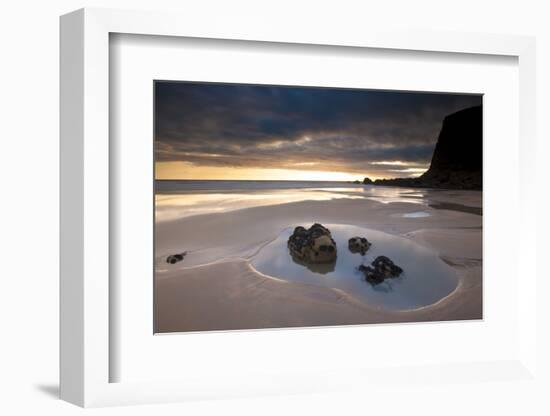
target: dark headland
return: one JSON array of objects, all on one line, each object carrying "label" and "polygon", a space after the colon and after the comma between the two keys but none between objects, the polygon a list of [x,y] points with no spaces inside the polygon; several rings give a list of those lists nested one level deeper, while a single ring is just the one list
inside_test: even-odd
[{"label": "dark headland", "polygon": [[443,122],[432,158],[429,170],[419,177],[413,178],[380,179],[375,181],[365,178],[363,184],[372,184],[384,186],[394,186],[454,189],[482,190],[482,105],[468,108],[446,116]]}]

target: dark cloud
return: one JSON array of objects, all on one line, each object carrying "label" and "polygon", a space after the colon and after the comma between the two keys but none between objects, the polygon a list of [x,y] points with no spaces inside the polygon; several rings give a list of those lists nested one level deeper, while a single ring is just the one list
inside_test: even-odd
[{"label": "dark cloud", "polygon": [[323,170],[330,169],[357,173],[376,172],[387,174],[398,169],[389,169],[383,162],[404,161],[409,168],[426,166],[430,161],[442,120],[446,115],[467,107],[481,104],[481,96],[431,93],[415,93],[348,89],[260,86],[229,84],[169,82],[155,82],[155,136],[157,161],[184,161],[206,166],[268,167],[318,170],[321,165]]}]

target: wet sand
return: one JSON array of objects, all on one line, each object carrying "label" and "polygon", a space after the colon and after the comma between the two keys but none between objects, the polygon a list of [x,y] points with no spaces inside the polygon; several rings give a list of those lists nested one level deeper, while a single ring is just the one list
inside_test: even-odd
[{"label": "wet sand", "polygon": [[[303,327],[311,326],[476,319],[482,319],[482,217],[476,213],[444,208],[446,203],[474,207],[481,207],[481,193],[469,191],[438,191],[434,197],[440,205],[437,209],[430,206],[433,201],[421,196],[411,203],[398,196],[385,201],[368,197],[302,201],[235,209],[228,212],[189,216],[173,220],[156,222],[156,241],[155,306],[156,332],[173,332],[262,328]],[[414,309],[394,310],[370,304],[343,290],[288,280],[263,274],[254,269],[251,264],[255,256],[291,224],[310,225],[314,222],[355,225],[402,237],[431,250],[456,272],[458,284],[454,291],[433,304]],[[184,251],[188,253],[183,262],[171,265],[165,261],[167,255]],[[405,216],[420,211],[428,214],[420,216]]]}]

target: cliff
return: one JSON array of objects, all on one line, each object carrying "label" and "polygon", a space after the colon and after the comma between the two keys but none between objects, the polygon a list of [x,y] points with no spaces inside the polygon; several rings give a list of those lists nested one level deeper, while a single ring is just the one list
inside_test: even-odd
[{"label": "cliff", "polygon": [[374,185],[391,186],[403,186],[437,188],[482,190],[482,162],[483,158],[482,139],[482,106],[474,106],[449,115],[444,119],[433,154],[429,170],[417,178],[403,178],[376,180]]}]

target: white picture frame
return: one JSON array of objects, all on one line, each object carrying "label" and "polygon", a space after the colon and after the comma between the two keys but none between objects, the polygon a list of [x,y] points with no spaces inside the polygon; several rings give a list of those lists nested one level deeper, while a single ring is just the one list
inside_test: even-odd
[{"label": "white picture frame", "polygon": [[[207,27],[185,15],[100,9],[82,9],[61,17],[61,337],[60,342],[61,356],[61,399],[85,407],[189,400],[195,398],[247,396],[257,394],[319,392],[378,382],[389,374],[410,383],[431,379],[437,374],[449,380],[480,381],[471,373],[482,370],[485,378],[491,375],[519,381],[536,376],[536,288],[537,270],[530,256],[535,252],[535,205],[533,185],[529,179],[535,175],[535,39],[528,37],[484,34],[382,31],[373,29],[356,28],[330,35],[322,27],[304,32],[296,28],[251,22],[249,27],[232,27],[231,22],[221,21]],[[419,365],[410,379],[410,370],[382,369],[366,372],[337,369],[331,378],[322,383],[313,375],[280,374],[276,377],[235,381],[235,374],[222,374],[214,381],[206,377],[174,382],[169,381],[140,383],[110,382],[110,363],[116,359],[109,347],[111,298],[109,248],[110,230],[110,171],[112,161],[109,156],[109,36],[113,33],[269,42],[285,44],[330,45],[336,47],[375,48],[460,54],[504,55],[518,58],[519,69],[520,197],[519,240],[516,259],[529,283],[518,287],[518,354],[513,359],[495,362],[484,361],[464,364],[444,363],[436,367]],[[350,381],[342,384],[343,377]]]}]

